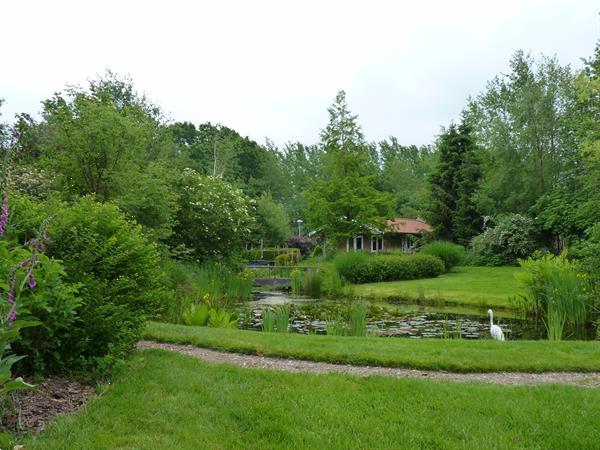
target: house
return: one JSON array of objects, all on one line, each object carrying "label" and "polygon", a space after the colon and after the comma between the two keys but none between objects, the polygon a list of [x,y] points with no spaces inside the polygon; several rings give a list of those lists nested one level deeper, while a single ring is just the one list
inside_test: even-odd
[{"label": "house", "polygon": [[[386,226],[383,232],[374,227],[368,226],[363,227],[364,232],[346,241],[345,246],[345,251],[356,250],[361,250],[371,252],[376,252],[397,250],[408,253],[414,251],[414,242],[422,233],[431,233],[434,229],[422,219],[396,218],[391,220],[386,221]],[[337,250],[344,251],[344,243]]]}]

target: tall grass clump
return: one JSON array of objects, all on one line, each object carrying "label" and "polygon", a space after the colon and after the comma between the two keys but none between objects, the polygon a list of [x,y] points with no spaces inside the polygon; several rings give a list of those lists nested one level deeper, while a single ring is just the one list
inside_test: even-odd
[{"label": "tall grass clump", "polygon": [[526,313],[537,316],[543,321],[546,328],[549,340],[562,340],[569,332],[573,332],[583,327],[591,314],[591,305],[587,292],[588,288],[586,276],[579,271],[579,264],[575,261],[570,261],[565,252],[559,256],[546,255],[538,259],[519,260],[519,264],[524,270],[516,276],[526,289],[527,293],[516,298],[517,303]]},{"label": "tall grass clump", "polygon": [[286,304],[275,308],[274,313],[275,330],[280,333],[287,333],[289,329],[290,310],[290,306]]},{"label": "tall grass clump", "polygon": [[165,319],[174,322],[179,323],[183,313],[192,304],[205,303],[211,307],[229,309],[236,304],[250,299],[252,290],[252,279],[244,273],[239,274],[228,267],[219,263],[199,265],[171,260],[167,260],[162,263],[163,270],[167,275],[168,287],[172,297],[169,302],[168,309],[165,314]]},{"label": "tall grass clump", "polygon": [[275,318],[274,313],[272,309],[264,309],[261,314],[262,327],[262,331],[267,332],[273,332],[275,329]]},{"label": "tall grass clump", "polygon": [[319,270],[308,270],[294,269],[290,275],[291,279],[292,293],[298,295],[305,295],[314,298],[320,298],[322,293],[323,277]]},{"label": "tall grass clump", "polygon": [[348,335],[353,336],[366,336],[367,330],[367,315],[369,310],[368,305],[361,301],[356,301],[351,304],[348,325]]},{"label": "tall grass clump", "polygon": [[369,306],[364,302],[360,300],[355,300],[350,305],[347,311],[346,317],[339,315],[326,321],[326,331],[327,335],[342,336],[366,336],[367,332],[367,317],[369,310]]},{"label": "tall grass clump", "polygon": [[444,263],[446,271],[450,271],[454,267],[460,265],[465,259],[466,255],[466,251],[463,246],[446,241],[434,241],[423,246],[419,251],[420,254],[432,255],[441,259]]},{"label": "tall grass clump", "polygon": [[290,305],[285,304],[272,309],[273,308],[266,308],[261,312],[262,327],[262,331],[268,332],[272,332],[276,331],[280,333],[286,333],[289,331],[290,309]]}]

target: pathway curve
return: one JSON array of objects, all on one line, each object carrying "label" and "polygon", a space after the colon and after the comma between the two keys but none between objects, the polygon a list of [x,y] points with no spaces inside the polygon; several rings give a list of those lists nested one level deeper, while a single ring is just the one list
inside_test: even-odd
[{"label": "pathway curve", "polygon": [[340,373],[361,376],[382,375],[403,378],[414,378],[457,381],[462,382],[486,382],[505,385],[531,385],[556,383],[595,388],[600,388],[600,373],[558,372],[536,373],[505,372],[489,373],[458,373],[438,371],[350,365],[292,359],[240,354],[224,352],[188,345],[162,343],[151,341],[140,341],[137,349],[159,349],[176,352],[185,355],[194,357],[210,363],[227,363],[246,368],[254,368],[279,370],[291,372],[328,373]]}]

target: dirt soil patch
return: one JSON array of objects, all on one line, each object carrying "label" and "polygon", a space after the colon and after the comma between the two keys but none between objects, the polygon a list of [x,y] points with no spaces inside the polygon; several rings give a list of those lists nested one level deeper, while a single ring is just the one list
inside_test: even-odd
[{"label": "dirt soil patch", "polygon": [[233,364],[243,367],[279,370],[294,372],[327,373],[342,373],[363,376],[379,375],[406,378],[415,378],[464,382],[484,382],[508,385],[565,384],[595,388],[600,388],[600,373],[558,372],[534,373],[509,372],[487,373],[458,373],[439,371],[381,367],[359,366],[270,357],[222,352],[189,345],[170,344],[151,341],[140,341],[137,349],[160,349],[179,353],[213,363],[226,363]]},{"label": "dirt soil patch", "polygon": [[94,393],[94,387],[74,380],[52,377],[38,383],[34,383],[40,391],[17,391],[14,395],[16,409],[12,411],[6,411],[3,420],[3,425],[10,430],[39,432],[58,415],[71,413],[81,408]]}]

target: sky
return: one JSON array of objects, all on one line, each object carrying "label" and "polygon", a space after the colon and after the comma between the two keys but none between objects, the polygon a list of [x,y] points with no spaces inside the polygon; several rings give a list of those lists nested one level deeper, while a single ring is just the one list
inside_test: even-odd
[{"label": "sky", "polygon": [[395,135],[401,144],[430,144],[443,126],[458,118],[468,98],[484,90],[488,79],[507,71],[510,57],[518,48],[535,55],[557,56],[559,62],[580,69],[582,57],[590,57],[600,34],[600,4],[597,0],[409,1],[248,0],[190,1],[140,1],[126,0],[46,1],[8,0],[0,2],[0,41],[3,45],[0,66],[0,98],[4,98],[1,121],[10,121],[19,112],[39,114],[42,101],[69,84],[83,85],[109,70],[132,78],[137,88],[160,106],[170,120],[221,123],[263,144],[268,137],[278,145],[290,142],[316,143],[328,120],[327,109],[340,89],[345,90],[351,111],[357,115],[368,140],[377,141]]}]

